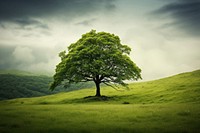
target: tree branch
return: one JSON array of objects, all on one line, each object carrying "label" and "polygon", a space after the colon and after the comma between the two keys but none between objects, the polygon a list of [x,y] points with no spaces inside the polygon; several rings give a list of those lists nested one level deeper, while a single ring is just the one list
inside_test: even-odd
[{"label": "tree branch", "polygon": [[[114,87],[114,86],[106,82],[103,82],[105,85],[112,87],[114,89],[118,91],[121,91],[122,92],[123,90],[119,90],[119,87],[115,85]],[[115,87],[116,86],[116,87]]]}]

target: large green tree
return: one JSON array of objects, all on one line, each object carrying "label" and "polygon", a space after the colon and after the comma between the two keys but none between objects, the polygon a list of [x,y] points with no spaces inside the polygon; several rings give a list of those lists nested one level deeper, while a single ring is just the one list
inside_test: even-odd
[{"label": "large green tree", "polygon": [[108,33],[104,32],[98,32],[97,34],[95,30],[91,30],[91,31],[87,33],[82,35],[82,37],[76,43],[72,43],[68,48],[68,54],[65,50],[58,55],[61,57],[61,61],[56,67],[56,72],[54,76],[54,81],[49,88],[52,90],[57,86],[62,84],[69,85],[72,83],[94,81],[96,88],[96,96],[101,96],[100,89],[100,84],[102,83],[113,86],[114,84],[118,84],[126,86],[124,80],[138,80],[141,76],[141,69],[130,59],[128,55],[130,54],[131,48],[126,45],[122,45],[119,37],[113,34]]}]

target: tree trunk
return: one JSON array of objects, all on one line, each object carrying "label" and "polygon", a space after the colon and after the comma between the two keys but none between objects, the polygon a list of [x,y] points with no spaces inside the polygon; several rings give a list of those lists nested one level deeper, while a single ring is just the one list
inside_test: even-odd
[{"label": "tree trunk", "polygon": [[100,97],[101,96],[100,91],[100,83],[99,82],[95,82],[96,86],[96,95],[94,95]]}]

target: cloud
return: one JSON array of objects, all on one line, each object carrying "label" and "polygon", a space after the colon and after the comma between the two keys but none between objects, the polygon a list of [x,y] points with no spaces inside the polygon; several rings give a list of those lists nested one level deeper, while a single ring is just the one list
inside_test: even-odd
[{"label": "cloud", "polygon": [[92,19],[86,20],[76,23],[74,24],[77,25],[90,26],[91,26],[93,22],[97,20],[98,19],[93,18]]},{"label": "cloud", "polygon": [[0,46],[0,69],[10,69],[12,67],[13,61],[13,56],[12,58],[11,54],[15,48],[11,46],[1,45]]},{"label": "cloud", "polygon": [[0,22],[0,27],[1,29],[13,31],[14,30],[22,30],[29,31],[38,30],[42,31],[41,33],[43,32],[44,35],[46,31],[47,34],[45,35],[50,34],[49,29],[50,29],[48,25],[49,24],[46,24],[43,22],[39,20],[33,19],[17,19],[11,22]]},{"label": "cloud", "polygon": [[19,25],[20,26],[22,27],[20,28],[24,28],[24,29],[31,26],[34,28],[35,28],[49,29],[49,26],[46,24],[45,24],[38,20],[32,19],[17,19],[13,21],[15,23]]},{"label": "cloud", "polygon": [[172,19],[171,20],[170,22],[166,22],[164,26],[162,27],[168,28],[172,27],[177,28],[182,31],[193,36],[200,36],[200,14],[200,1],[198,0],[176,0],[175,2],[168,4],[154,11],[153,14],[157,16],[160,20],[168,18]]},{"label": "cloud", "polygon": [[[31,21],[26,22],[27,19],[34,18],[42,18],[47,17],[51,19],[56,17],[59,18],[63,18],[69,20],[73,18],[78,17],[82,15],[93,13],[96,11],[103,10],[109,11],[115,8],[114,1],[112,0],[27,0],[7,0],[5,1],[0,1],[0,22],[7,21],[18,22],[21,24],[29,24]],[[31,22],[35,23],[35,20]]]},{"label": "cloud", "polygon": [[146,28],[147,26],[142,27],[138,24],[136,28],[135,27],[127,29],[125,36],[121,38],[124,43],[129,45],[132,49],[131,55],[131,59],[142,69],[142,74],[143,80],[157,79],[180,73],[183,72],[199,69],[200,63],[200,56],[199,51],[200,47],[199,42],[199,38],[179,38],[173,37],[176,39],[168,39],[157,31],[158,30],[153,30],[150,28]]},{"label": "cloud", "polygon": [[12,54],[13,55],[16,62],[23,63],[30,63],[34,62],[35,58],[32,53],[32,49],[31,49],[27,47],[17,46],[19,47],[16,47]]},{"label": "cloud", "polygon": [[58,53],[64,48],[56,48],[58,47],[51,48],[30,46],[6,45],[0,44],[0,69],[15,69],[28,71],[37,73],[41,73],[52,74],[54,71],[56,64],[58,64],[60,60],[59,56],[58,58]]},{"label": "cloud", "polygon": [[[2,0],[0,3],[0,61],[0,70],[5,68],[25,70],[33,72],[46,71],[53,73],[56,66],[60,60],[58,54],[60,51],[67,50],[67,46],[76,41],[85,33],[95,28],[98,32],[103,31],[116,34],[120,37],[123,44],[128,44],[133,50],[131,54],[131,58],[142,70],[142,76],[144,80],[154,79],[167,76],[181,72],[194,70],[199,68],[200,64],[199,48],[200,48],[198,37],[190,37],[199,35],[198,32],[199,25],[195,24],[200,21],[197,17],[195,20],[195,15],[198,17],[198,1],[192,0],[178,0],[174,1],[154,0],[147,1],[125,0],[127,1],[113,0],[41,0],[43,1],[35,0]],[[197,2],[196,6],[191,7],[191,3]],[[153,12],[155,18],[147,13]],[[181,5],[187,6],[183,8],[179,7]],[[194,14],[190,11],[194,9]],[[181,13],[184,11],[188,13]],[[163,28],[157,28],[161,26]],[[189,15],[192,19],[190,20]],[[183,34],[184,36],[179,36]]]},{"label": "cloud", "polygon": [[[4,31],[9,35],[17,33],[20,33],[16,35],[28,38],[34,37],[39,38],[37,37],[51,36],[53,32],[51,31],[59,30],[60,25],[69,25],[72,23],[76,25],[85,26],[91,26],[93,21],[103,14],[108,14],[112,12],[115,8],[115,0],[27,0],[8,0],[4,1],[0,1],[0,29],[3,33]],[[3,37],[8,36],[4,34]],[[17,37],[12,37],[15,38]]]}]

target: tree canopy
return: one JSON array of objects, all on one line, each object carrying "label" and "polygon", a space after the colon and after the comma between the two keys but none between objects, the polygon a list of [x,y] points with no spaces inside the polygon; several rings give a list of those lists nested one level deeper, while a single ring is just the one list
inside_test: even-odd
[{"label": "tree canopy", "polygon": [[107,85],[119,84],[125,86],[126,86],[124,80],[138,80],[141,76],[141,69],[127,56],[131,53],[131,48],[126,45],[122,45],[119,37],[113,34],[108,33],[104,32],[96,32],[95,30],[91,30],[89,33],[83,34],[81,38],[76,42],[71,44],[68,48],[68,54],[65,50],[59,54],[61,61],[56,67],[56,72],[54,76],[54,80],[50,87],[51,90],[54,90],[55,87],[62,84],[69,85],[72,83],[85,82],[90,81],[94,81],[96,85],[96,96],[101,96],[100,91],[100,84],[103,83]]}]

